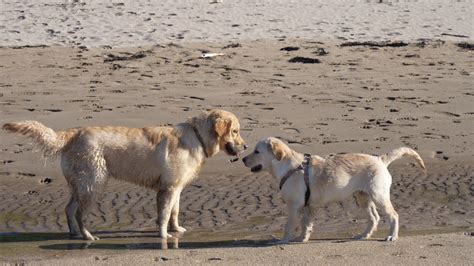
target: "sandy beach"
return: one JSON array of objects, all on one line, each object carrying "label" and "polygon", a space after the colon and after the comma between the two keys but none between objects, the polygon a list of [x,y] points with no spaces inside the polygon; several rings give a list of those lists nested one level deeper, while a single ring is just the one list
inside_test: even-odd
[{"label": "sandy beach", "polygon": [[[67,239],[67,225],[64,210],[69,193],[57,160],[43,160],[28,140],[0,131],[0,263],[69,264],[114,264],[167,262],[176,264],[207,263],[236,264],[381,264],[473,264],[474,177],[473,41],[472,1],[391,1],[387,2],[307,1],[225,1],[219,4],[162,1],[158,3],[142,1],[18,1],[0,3],[0,123],[22,120],[37,120],[55,129],[97,125],[119,125],[138,127],[179,123],[203,110],[219,108],[234,112],[241,120],[243,138],[252,146],[263,137],[276,135],[298,151],[321,155],[352,152],[382,154],[400,146],[415,148],[425,161],[428,170],[426,175],[409,160],[400,160],[389,167],[393,176],[392,201],[400,216],[401,239],[395,243],[381,242],[389,226],[383,216],[374,241],[351,241],[365,226],[366,220],[359,213],[352,199],[322,208],[316,216],[315,227],[310,243],[275,246],[269,242],[280,235],[287,216],[276,181],[266,173],[252,174],[239,162],[231,164],[223,153],[207,161],[199,177],[182,193],[180,221],[190,231],[163,244],[156,236],[155,192],[113,179],[87,219],[88,227],[102,239],[93,243]],[[204,53],[219,53],[223,55],[210,58],[201,58]]]}]

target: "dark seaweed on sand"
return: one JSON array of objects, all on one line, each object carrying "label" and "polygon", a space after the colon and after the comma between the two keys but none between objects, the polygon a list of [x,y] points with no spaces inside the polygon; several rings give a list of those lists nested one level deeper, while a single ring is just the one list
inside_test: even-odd
[{"label": "dark seaweed on sand", "polygon": [[129,55],[122,56],[111,54],[107,54],[107,58],[104,59],[104,63],[112,62],[117,61],[124,61],[140,59],[146,57],[147,53],[150,53],[146,51],[139,51],[139,52]]},{"label": "dark seaweed on sand", "polygon": [[460,42],[462,43],[455,44],[459,47],[463,49],[469,50],[473,51],[471,50],[474,50],[474,44],[472,43],[464,42]]},{"label": "dark seaweed on sand", "polygon": [[366,41],[364,42],[346,42],[341,44],[340,46],[343,47],[363,46],[376,47],[401,47],[408,46],[408,43],[402,42],[401,41],[395,42],[388,41],[380,42]]},{"label": "dark seaweed on sand", "polygon": [[293,63],[313,64],[321,63],[321,61],[320,60],[316,58],[311,58],[298,56],[293,58],[289,60],[288,61],[288,62]]}]

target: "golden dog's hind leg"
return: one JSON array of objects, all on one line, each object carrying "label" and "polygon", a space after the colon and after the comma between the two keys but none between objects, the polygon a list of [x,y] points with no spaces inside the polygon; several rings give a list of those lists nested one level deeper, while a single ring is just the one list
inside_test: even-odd
[{"label": "golden dog's hind leg", "polygon": [[179,214],[180,199],[180,195],[182,190],[180,189],[174,203],[171,211],[170,224],[170,231],[174,232],[183,233],[187,231],[184,227],[179,226],[178,216]]},{"label": "golden dog's hind leg", "polygon": [[[98,240],[99,238],[91,234],[85,227],[85,220],[90,209],[91,204],[95,202],[96,198],[102,191],[107,182],[108,175],[105,163],[105,160],[99,151],[91,151],[86,154],[90,156],[84,158],[84,160],[74,162],[68,170],[73,170],[68,173],[70,177],[69,182],[72,189],[74,190],[73,195],[78,205],[75,216],[79,230],[85,240]],[[73,212],[72,205],[70,211]]]},{"label": "golden dog's hind leg", "polygon": [[79,228],[80,231],[85,241],[86,240],[99,240],[99,238],[95,236],[92,235],[85,227],[84,222],[89,210],[90,204],[89,202],[81,202],[79,207],[76,213],[76,218]]},{"label": "golden dog's hind leg", "polygon": [[72,195],[68,204],[67,205],[65,210],[69,229],[69,237],[74,239],[80,237],[80,231],[78,223],[76,219],[76,215],[78,208],[79,205],[74,195]]},{"label": "golden dog's hind leg", "polygon": [[[80,190],[77,195],[78,208],[76,212],[76,220],[80,231],[85,241],[86,240],[99,240],[99,238],[91,234],[86,228],[84,224],[90,209],[92,203],[95,202],[96,198],[101,191],[103,184],[99,183],[94,183],[90,187]],[[98,180],[99,178],[95,176],[94,180]]]}]

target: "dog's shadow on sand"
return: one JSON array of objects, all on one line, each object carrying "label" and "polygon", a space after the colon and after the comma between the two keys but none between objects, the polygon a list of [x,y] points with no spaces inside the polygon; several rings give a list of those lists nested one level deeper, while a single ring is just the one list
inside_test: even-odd
[{"label": "dog's shadow on sand", "polygon": [[[100,231],[102,232],[94,232],[99,235],[102,240],[96,241],[90,241],[69,239],[69,233],[26,233],[22,232],[0,233],[0,242],[4,243],[25,242],[56,241],[61,243],[40,245],[39,248],[47,250],[154,250],[177,249],[194,249],[217,248],[248,247],[258,247],[281,246],[275,243],[275,239],[252,240],[246,239],[200,240],[190,240],[185,237],[172,237],[166,240],[157,237],[157,232],[129,231]],[[358,240],[342,238],[336,239],[328,238],[322,239],[311,239],[310,243],[344,243]],[[290,245],[305,244],[303,243],[291,243]],[[371,241],[380,241],[375,239]]]},{"label": "dog's shadow on sand", "polygon": [[164,240],[158,239],[152,242],[132,242],[127,239],[117,242],[108,242],[106,243],[98,241],[79,243],[67,243],[44,245],[38,246],[42,249],[51,250],[155,250],[178,249],[194,249],[217,248],[248,247],[263,247],[271,245],[268,240],[261,240],[257,241],[249,240],[232,240],[210,241],[181,241],[177,238],[170,238],[172,239]]},{"label": "dog's shadow on sand", "polygon": [[52,240],[62,240],[69,239],[69,233],[51,232],[46,233],[40,232],[0,232],[0,243],[4,243],[27,242],[47,241]]},{"label": "dog's shadow on sand", "polygon": [[[132,242],[125,240],[119,243],[104,243],[96,242],[70,243],[46,245],[40,246],[40,248],[50,250],[156,250],[179,249],[195,249],[218,248],[227,248],[250,247],[258,248],[260,247],[279,246],[283,248],[285,246],[283,245],[276,244],[274,240],[231,240],[209,241],[185,241],[174,237],[165,241],[158,238],[156,242]],[[326,239],[322,240],[311,240],[310,243],[343,243],[357,241],[352,239]],[[290,243],[290,245],[295,245],[304,244],[306,243]],[[373,240],[377,242],[382,240]]]}]

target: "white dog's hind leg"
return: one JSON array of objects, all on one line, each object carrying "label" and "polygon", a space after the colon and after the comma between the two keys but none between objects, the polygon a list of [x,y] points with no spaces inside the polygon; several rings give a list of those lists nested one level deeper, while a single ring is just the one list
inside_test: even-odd
[{"label": "white dog's hind leg", "polygon": [[301,228],[301,235],[293,240],[293,241],[298,242],[307,242],[309,239],[313,229],[313,220],[315,212],[316,211],[312,209],[308,206],[307,206],[303,208],[303,216]]},{"label": "white dog's hind leg", "polygon": [[393,206],[390,200],[389,196],[381,196],[377,197],[374,197],[374,201],[377,206],[380,209],[386,214],[388,215],[390,222],[390,229],[389,236],[387,236],[385,240],[388,241],[394,241],[398,239],[399,223],[399,218],[398,214],[393,207]]},{"label": "white dog's hind leg", "polygon": [[181,189],[180,189],[174,203],[171,211],[170,224],[170,231],[174,232],[183,233],[187,231],[184,227],[179,226],[178,216],[179,214],[180,199]]},{"label": "white dog's hind leg", "polygon": [[368,195],[364,192],[360,192],[360,193],[355,194],[357,202],[360,208],[366,210],[367,214],[368,221],[368,225],[365,231],[361,234],[355,237],[357,239],[363,240],[365,239],[369,239],[376,230],[380,218],[376,209],[375,203],[371,200],[370,200]]},{"label": "white dog's hind leg", "polygon": [[388,214],[390,221],[390,231],[389,236],[384,240],[389,241],[394,241],[398,239],[399,223],[399,216],[398,214],[393,207],[392,203],[389,200],[385,202],[385,206],[384,211]]}]

